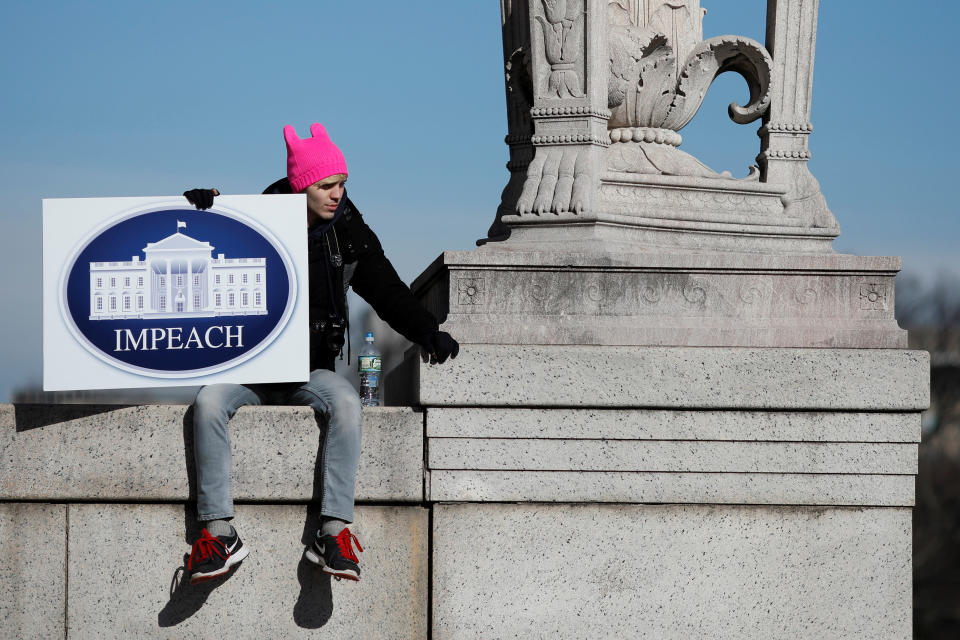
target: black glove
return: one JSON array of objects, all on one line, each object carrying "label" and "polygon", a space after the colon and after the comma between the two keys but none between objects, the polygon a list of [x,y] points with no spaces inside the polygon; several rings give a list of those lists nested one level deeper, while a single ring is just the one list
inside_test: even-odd
[{"label": "black glove", "polygon": [[215,195],[216,196],[221,194],[216,188],[210,189],[202,189],[199,188],[186,191],[183,194],[190,204],[194,205],[197,209],[202,210],[209,209],[213,204]]},{"label": "black glove", "polygon": [[459,343],[447,333],[442,331],[436,331],[428,337],[424,346],[430,355],[430,364],[446,362],[448,357],[453,360],[459,353]]}]

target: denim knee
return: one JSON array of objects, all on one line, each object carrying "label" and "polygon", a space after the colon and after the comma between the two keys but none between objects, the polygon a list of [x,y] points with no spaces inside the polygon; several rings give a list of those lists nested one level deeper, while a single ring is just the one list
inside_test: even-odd
[{"label": "denim knee", "polygon": [[354,392],[336,394],[329,409],[332,416],[338,416],[342,418],[357,418],[354,420],[349,420],[349,422],[358,424],[362,415],[362,405],[359,396]]},{"label": "denim knee", "polygon": [[194,423],[204,425],[218,418],[225,418],[229,412],[229,408],[226,399],[233,385],[225,384],[215,384],[202,387],[196,397],[194,404]]}]

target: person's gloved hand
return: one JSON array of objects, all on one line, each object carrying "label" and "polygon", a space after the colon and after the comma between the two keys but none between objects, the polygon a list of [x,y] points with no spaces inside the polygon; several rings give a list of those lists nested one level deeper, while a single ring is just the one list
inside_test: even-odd
[{"label": "person's gloved hand", "polygon": [[459,343],[447,333],[442,331],[436,331],[428,337],[425,345],[424,345],[430,356],[430,364],[446,362],[447,358],[455,359],[459,352]]},{"label": "person's gloved hand", "polygon": [[202,210],[208,209],[213,205],[214,197],[221,194],[216,188],[210,189],[202,189],[198,188],[186,191],[183,194],[190,204],[194,205],[197,209]]}]

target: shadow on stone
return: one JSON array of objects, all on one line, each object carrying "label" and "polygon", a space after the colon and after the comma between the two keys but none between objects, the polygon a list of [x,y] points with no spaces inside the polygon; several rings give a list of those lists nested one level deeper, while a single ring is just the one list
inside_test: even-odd
[{"label": "shadow on stone", "polygon": [[[212,591],[228,580],[243,565],[241,563],[232,568],[230,572],[217,578],[194,585],[190,585],[187,570],[189,552],[183,555],[183,564],[174,571],[169,590],[169,600],[158,615],[158,626],[163,627],[176,626],[192,616],[203,606]],[[184,504],[184,541],[190,546],[201,534],[202,528],[196,517],[196,506],[194,501]],[[192,430],[192,407],[184,421],[185,441],[188,455],[187,466],[190,477],[191,496],[195,496],[195,477],[193,473]]]},{"label": "shadow on stone", "polygon": [[314,629],[324,626],[332,616],[333,606],[331,586],[331,576],[321,571],[316,565],[302,557],[297,569],[297,575],[301,589],[293,611],[294,622],[301,628]]},{"label": "shadow on stone", "polygon": [[205,603],[211,592],[229,579],[240,565],[235,566],[230,572],[220,577],[194,585],[189,584],[189,576],[187,572],[187,561],[190,555],[185,553],[182,567],[177,567],[172,578],[169,593],[169,600],[162,610],[158,613],[158,627],[165,627],[176,626],[194,615]]},{"label": "shadow on stone", "polygon": [[127,408],[125,405],[98,405],[64,404],[60,405],[52,404],[22,404],[14,403],[14,408],[17,432],[22,432],[50,425],[77,419],[85,418]]},{"label": "shadow on stone", "polygon": [[322,520],[321,514],[323,490],[323,468],[322,459],[326,427],[318,417],[317,421],[320,431],[318,448],[315,460],[314,475],[311,500],[307,506],[306,515],[301,537],[301,543],[308,547],[313,542],[316,532],[320,527]]},{"label": "shadow on stone", "polygon": [[[331,587],[331,577],[302,556],[297,569],[298,582],[301,588],[293,613],[295,623],[302,628],[314,629],[319,628],[326,624],[332,615],[333,607]],[[317,420],[320,435],[314,470],[314,478],[311,502],[307,506],[306,515],[301,537],[302,544],[306,547],[310,546],[321,523],[321,514],[323,490],[323,449],[327,426],[318,415]]]}]

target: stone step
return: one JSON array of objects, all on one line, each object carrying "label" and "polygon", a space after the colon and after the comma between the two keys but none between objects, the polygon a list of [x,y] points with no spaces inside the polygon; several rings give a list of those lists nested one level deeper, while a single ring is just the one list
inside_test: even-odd
[{"label": "stone step", "polygon": [[445,470],[431,470],[428,479],[428,500],[432,502],[545,502],[568,503],[647,503],[762,505],[887,506],[914,506],[914,475],[779,473],[612,472]]},{"label": "stone step", "polygon": [[505,438],[645,440],[769,442],[896,443],[920,443],[920,418],[918,412],[772,411],[693,411],[619,408],[607,409],[568,409],[494,408],[435,407],[428,410],[427,438]]},{"label": "stone step", "polygon": [[896,349],[831,349],[702,347],[664,347],[464,344],[457,359],[441,365],[425,365],[411,349],[403,363],[389,372],[385,385],[389,404],[434,407],[667,408],[688,410],[705,409],[888,411],[921,411],[929,405],[929,353]]},{"label": "stone step", "polygon": [[918,450],[915,444],[860,443],[714,442],[589,439],[436,438],[430,440],[428,465],[431,470],[448,469],[465,470],[598,471],[678,472],[814,474],[916,474]]}]

